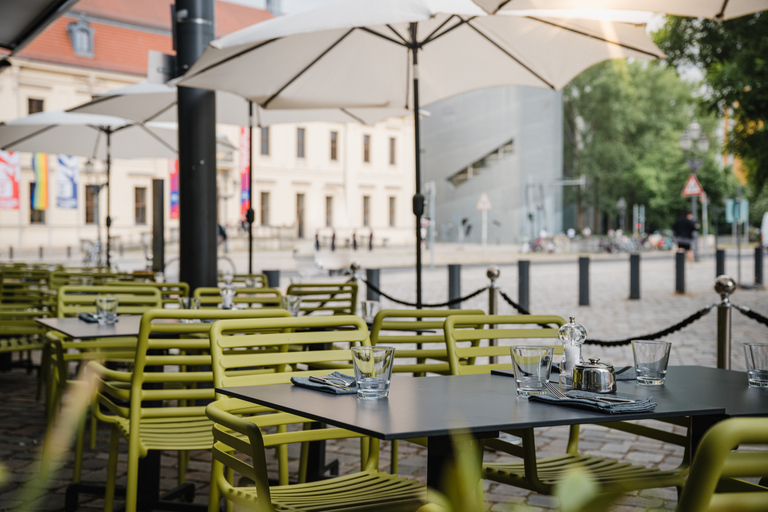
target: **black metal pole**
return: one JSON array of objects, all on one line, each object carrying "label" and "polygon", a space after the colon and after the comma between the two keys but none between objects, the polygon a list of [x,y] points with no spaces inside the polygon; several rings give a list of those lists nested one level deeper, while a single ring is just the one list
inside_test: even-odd
[{"label": "black metal pole", "polygon": [[[448,301],[461,298],[461,264],[448,264]],[[461,309],[461,303],[459,302],[449,306],[450,309]]]},{"label": "black metal pole", "polygon": [[640,299],[640,253],[634,253],[630,255],[630,299],[635,300]]},{"label": "black metal pole", "polygon": [[723,249],[716,249],[716,277],[720,276],[725,274],[725,263],[726,251]]},{"label": "black metal pole", "polygon": [[160,272],[164,272],[164,180],[160,179],[153,179],[153,231],[152,254],[152,269],[154,273]]},{"label": "black metal pole", "polygon": [[253,102],[249,100],[249,173],[248,177],[249,189],[249,207],[246,214],[246,219],[248,223],[248,271],[249,275],[253,274],[253,224],[254,220],[253,197],[253,146],[254,142],[253,137]]},{"label": "black metal pole", "polygon": [[111,269],[111,241],[110,236],[111,218],[110,191],[111,161],[111,129],[106,129],[106,178],[107,200],[106,234],[106,263],[107,269]]},{"label": "black metal pole", "polygon": [[678,252],[675,254],[676,282],[676,287],[675,289],[676,293],[685,294],[685,252]]},{"label": "black metal pole", "polygon": [[[180,280],[189,284],[191,291],[202,286],[217,286],[217,233],[215,111],[215,92],[179,86],[178,91],[179,180],[180,210]],[[204,51],[208,43],[215,38],[214,23],[214,0],[176,0],[177,69],[180,74],[185,73]]]},{"label": "black metal pole", "polygon": [[518,260],[518,304],[525,310],[530,311],[529,305],[530,287],[530,260]]},{"label": "black metal pole", "polygon": [[755,285],[759,287],[763,284],[763,250],[762,246],[755,247],[754,259],[755,281]]},{"label": "black metal pole", "polygon": [[418,59],[417,23],[410,23],[411,42],[411,46],[413,70],[413,93],[415,153],[415,194],[413,200],[413,211],[416,218],[416,303],[417,309],[422,309],[422,266],[421,243],[421,220],[424,209],[424,198],[421,192],[421,174],[420,141],[419,96]]},{"label": "black metal pole", "polygon": [[[366,269],[366,281],[378,289],[380,289],[380,269]],[[367,300],[380,300],[380,294],[376,291],[374,291],[371,287],[367,287],[366,296]]]},{"label": "black metal pole", "polygon": [[578,263],[579,265],[579,306],[589,306],[589,267],[590,257],[579,257]]},{"label": "black metal pole", "polygon": [[264,270],[263,272],[267,278],[267,286],[271,288],[278,288],[280,279],[280,270]]}]

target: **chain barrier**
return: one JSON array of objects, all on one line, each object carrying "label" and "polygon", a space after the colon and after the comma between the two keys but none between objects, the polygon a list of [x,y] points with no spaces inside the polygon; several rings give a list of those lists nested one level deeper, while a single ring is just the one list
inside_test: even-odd
[{"label": "chain barrier", "polygon": [[732,305],[732,307],[736,309],[743,314],[748,317],[764,325],[768,326],[768,318],[752,310],[748,307],[744,306]]},{"label": "chain barrier", "polygon": [[[311,314],[319,310],[325,306],[328,302],[334,299],[339,292],[330,292],[330,297],[326,300],[314,308],[303,312],[301,316],[306,316]],[[347,284],[351,282],[355,282],[358,276],[355,274],[342,284]]]},{"label": "chain barrier", "polygon": [[[453,299],[443,303],[435,304],[422,304],[422,308],[434,308],[449,307],[452,305],[460,303],[471,299],[488,290],[489,287],[484,287],[466,296]],[[387,294],[376,287],[363,278],[358,278],[362,281],[373,291],[393,302],[410,307],[416,308],[417,304],[404,301],[395,298]]]}]

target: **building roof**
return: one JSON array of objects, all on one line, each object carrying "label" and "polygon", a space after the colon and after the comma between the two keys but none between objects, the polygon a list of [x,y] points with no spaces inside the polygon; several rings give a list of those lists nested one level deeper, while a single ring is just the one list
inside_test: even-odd
[{"label": "building roof", "polygon": [[[80,0],[68,15],[54,22],[20,53],[19,57],[40,61],[140,75],[146,75],[149,49],[173,55],[171,29],[171,0]],[[272,17],[268,11],[217,0],[215,16],[217,38]],[[76,22],[78,17],[83,15],[89,23],[94,33],[93,58],[75,55],[67,30],[67,25]]]}]

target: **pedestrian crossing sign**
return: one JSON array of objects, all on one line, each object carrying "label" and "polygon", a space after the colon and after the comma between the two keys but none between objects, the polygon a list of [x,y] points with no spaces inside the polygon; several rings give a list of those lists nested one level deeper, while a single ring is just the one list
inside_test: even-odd
[{"label": "pedestrian crossing sign", "polygon": [[480,198],[477,204],[476,209],[481,211],[485,210],[485,211],[493,209],[492,208],[492,206],[488,196],[486,193],[483,193]]},{"label": "pedestrian crossing sign", "polygon": [[688,179],[686,183],[682,192],[682,196],[687,197],[699,196],[704,192],[695,174],[691,174]]}]

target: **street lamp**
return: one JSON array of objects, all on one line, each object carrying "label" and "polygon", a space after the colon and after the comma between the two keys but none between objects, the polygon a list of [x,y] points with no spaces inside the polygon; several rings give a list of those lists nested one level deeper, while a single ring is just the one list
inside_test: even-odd
[{"label": "street lamp", "polygon": [[93,185],[92,183],[96,180],[94,169],[94,165],[91,159],[89,157],[84,166],[84,172],[89,181],[95,189],[94,212],[94,217],[97,228],[97,239],[98,259],[97,266],[101,266],[102,260],[101,224],[100,223],[100,192],[102,188],[106,186],[106,183],[97,184]]},{"label": "street lamp", "polygon": [[[681,136],[679,141],[680,147],[683,151],[686,162],[690,169],[694,177],[703,164],[705,155],[709,149],[710,142],[706,135],[702,132],[701,126],[695,119],[685,130]],[[691,196],[691,208],[694,224],[698,220],[696,200],[697,196]],[[698,261],[698,232],[694,230],[693,239],[694,260]]]}]

